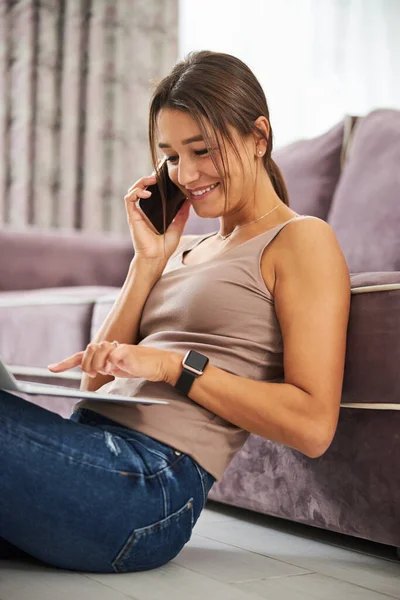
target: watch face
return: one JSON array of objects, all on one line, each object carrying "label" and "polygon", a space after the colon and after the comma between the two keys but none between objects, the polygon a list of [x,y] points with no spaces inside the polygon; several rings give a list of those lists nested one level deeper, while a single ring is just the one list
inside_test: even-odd
[{"label": "watch face", "polygon": [[205,356],[195,351],[190,351],[185,361],[185,364],[199,371],[203,371],[209,360],[208,357]]}]

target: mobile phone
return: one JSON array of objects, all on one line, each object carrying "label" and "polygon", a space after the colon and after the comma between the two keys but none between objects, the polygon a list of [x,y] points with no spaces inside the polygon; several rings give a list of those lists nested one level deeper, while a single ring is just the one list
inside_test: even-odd
[{"label": "mobile phone", "polygon": [[156,233],[160,235],[164,234],[163,209],[160,187],[163,187],[165,191],[166,207],[166,230],[169,226],[185,201],[186,197],[182,190],[173,183],[169,176],[167,166],[167,157],[164,157],[157,167],[157,172],[151,173],[157,177],[157,183],[145,187],[153,194],[148,198],[139,198],[136,205],[142,212],[148,223]]}]

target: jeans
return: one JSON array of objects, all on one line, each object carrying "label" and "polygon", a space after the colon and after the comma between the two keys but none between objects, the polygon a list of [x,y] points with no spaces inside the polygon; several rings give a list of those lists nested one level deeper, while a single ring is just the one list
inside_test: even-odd
[{"label": "jeans", "polygon": [[106,573],[125,573],[157,568],[174,558],[188,541],[215,479],[188,455],[137,431],[130,429],[87,409],[79,409],[68,419],[11,394],[0,390],[0,558],[28,555],[53,566],[69,570]]}]

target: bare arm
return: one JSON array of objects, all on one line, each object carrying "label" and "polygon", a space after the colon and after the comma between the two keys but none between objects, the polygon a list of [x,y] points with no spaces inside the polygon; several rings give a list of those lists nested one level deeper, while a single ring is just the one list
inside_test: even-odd
[{"label": "bare arm", "polygon": [[[97,343],[104,341],[111,342],[115,340],[121,343],[136,344],[142,311],[149,294],[151,290],[160,277],[166,264],[153,261],[137,260],[133,258],[126,279],[113,306],[92,342]],[[94,378],[90,378],[87,374],[83,372],[80,388],[82,390],[95,391],[105,384],[113,380],[114,376],[98,375]]]},{"label": "bare arm", "polygon": [[[111,342],[115,340],[120,343],[137,344],[138,333],[142,312],[148,296],[164,270],[166,263],[159,261],[133,258],[125,282],[111,310],[96,335],[90,342],[99,343],[103,341]],[[86,373],[82,373],[80,390],[94,391],[114,379],[114,377],[99,374],[94,378],[89,377]],[[190,239],[197,236],[183,235],[179,243],[178,249]]]}]

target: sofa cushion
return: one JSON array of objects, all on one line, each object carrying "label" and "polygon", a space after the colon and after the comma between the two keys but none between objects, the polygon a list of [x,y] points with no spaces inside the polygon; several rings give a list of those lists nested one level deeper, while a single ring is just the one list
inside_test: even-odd
[{"label": "sofa cushion", "polygon": [[341,168],[340,164],[344,133],[344,122],[342,121],[325,133],[315,138],[297,141],[283,148],[278,149],[272,153],[273,158],[283,174],[289,195],[290,207],[300,214],[312,215],[326,220],[334,193],[336,187],[340,177]]},{"label": "sofa cushion", "polygon": [[380,109],[370,113],[357,123],[350,151],[328,215],[328,222],[334,230],[346,258],[351,273],[370,271],[400,271],[400,134],[400,111],[388,109]]},{"label": "sofa cushion", "polygon": [[90,287],[60,288],[22,292],[0,292],[0,355],[3,361],[11,365],[45,367],[49,364],[60,360],[80,350],[84,349],[89,342],[93,306],[96,299],[103,294],[107,294],[115,288],[105,287]]}]

